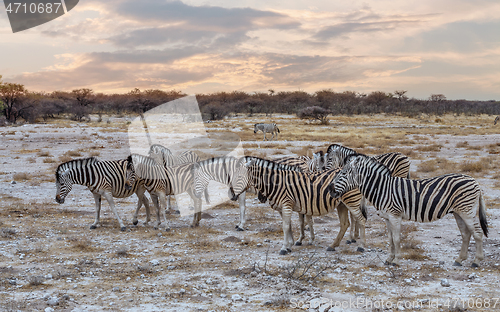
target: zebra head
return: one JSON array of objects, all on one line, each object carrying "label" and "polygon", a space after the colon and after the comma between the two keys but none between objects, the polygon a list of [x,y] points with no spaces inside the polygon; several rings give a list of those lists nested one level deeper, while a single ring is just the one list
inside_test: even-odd
[{"label": "zebra head", "polygon": [[195,196],[196,197],[201,199],[204,191],[208,186],[209,180],[209,178],[202,169],[200,163],[198,162],[193,164],[191,168],[191,172],[193,177],[193,192]]},{"label": "zebra head", "polygon": [[132,189],[137,179],[137,177],[135,171],[132,155],[129,155],[126,161],[125,181],[125,189],[128,191]]},{"label": "zebra head", "polygon": [[249,185],[249,167],[255,164],[256,160],[246,157],[242,157],[238,162],[236,167],[236,171],[233,177],[230,189],[230,197],[232,200],[236,200],[240,194],[246,191]]},{"label": "zebra head", "polygon": [[344,166],[346,162],[346,158],[350,155],[358,153],[350,148],[343,146],[339,144],[333,144],[328,147],[325,157],[326,164],[325,165],[327,170],[332,169],[340,168]]},{"label": "zebra head", "polygon": [[359,165],[360,157],[354,155],[347,158],[345,164],[341,170],[337,173],[335,177],[327,188],[327,190],[333,198],[338,198],[350,191],[354,189],[359,187],[360,183],[358,169]]},{"label": "zebra head", "polygon": [[326,154],[323,153],[323,151],[320,151],[316,153],[313,153],[313,163],[314,171],[319,172],[326,170]]},{"label": "zebra head", "polygon": [[55,199],[57,203],[62,204],[64,203],[65,199],[65,198],[71,190],[72,189],[73,181],[70,175],[70,171],[69,168],[64,169],[63,167],[59,166],[55,173],[56,179],[56,195]]},{"label": "zebra head", "polygon": [[258,131],[258,125],[260,124],[255,124],[254,127],[254,133],[257,133]]}]

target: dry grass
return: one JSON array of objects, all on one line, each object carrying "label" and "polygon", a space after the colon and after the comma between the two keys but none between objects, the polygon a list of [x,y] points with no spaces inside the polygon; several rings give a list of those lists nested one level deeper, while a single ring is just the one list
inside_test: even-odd
[{"label": "dry grass", "polygon": [[47,151],[41,151],[37,153],[37,156],[40,157],[54,157]]},{"label": "dry grass", "polygon": [[433,144],[429,145],[421,145],[416,147],[416,151],[417,150],[421,152],[439,152],[440,150],[443,146],[439,144]]},{"label": "dry grass", "polygon": [[66,151],[68,152],[64,153],[64,155],[71,157],[80,157],[83,155],[78,151]]},{"label": "dry grass", "polygon": [[84,237],[71,237],[67,239],[72,243],[72,248],[82,252],[92,252],[96,250],[92,245],[92,241],[88,238]]},{"label": "dry grass", "polygon": [[100,152],[98,151],[91,151],[89,154],[90,157],[95,157],[100,156]]},{"label": "dry grass", "polygon": [[473,173],[479,173],[489,169],[491,168],[490,162],[488,158],[483,158],[477,161],[468,161],[460,165],[459,167],[462,172]]},{"label": "dry grass", "polygon": [[54,163],[57,161],[53,158],[45,158],[43,161],[43,163]]},{"label": "dry grass", "polygon": [[13,180],[17,182],[23,182],[31,179],[30,175],[28,173],[22,172],[18,172],[20,173],[15,173],[13,176]]}]

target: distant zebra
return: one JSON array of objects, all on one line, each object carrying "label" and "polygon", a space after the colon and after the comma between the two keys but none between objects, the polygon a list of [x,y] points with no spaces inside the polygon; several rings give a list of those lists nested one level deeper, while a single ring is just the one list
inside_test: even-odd
[{"label": "distant zebra", "polygon": [[266,133],[271,133],[272,135],[271,141],[274,137],[276,134],[276,141],[278,138],[278,133],[280,133],[280,131],[276,124],[277,123],[258,123],[254,125],[254,133],[258,133],[256,132],[261,131],[264,133],[264,140],[267,140],[266,135]]},{"label": "distant zebra", "polygon": [[349,157],[341,171],[336,175],[328,189],[332,197],[338,197],[356,188],[372,203],[386,221],[391,248],[389,257],[385,263],[400,264],[400,232],[402,219],[421,222],[429,222],[437,220],[449,213],[453,213],[462,236],[462,245],[460,254],[453,265],[460,265],[467,257],[470,236],[473,235],[476,245],[476,256],[472,264],[473,267],[477,267],[480,261],[484,259],[482,237],[483,233],[487,237],[488,232],[484,200],[478,183],[471,177],[460,174],[450,174],[422,180],[413,180],[392,176],[388,168],[374,159],[363,155],[354,155]]},{"label": "distant zebra", "polygon": [[[152,144],[150,148],[148,155],[154,159],[160,164],[166,167],[174,166],[187,163],[192,163],[200,161],[200,157],[195,153],[191,151],[186,151],[176,156],[167,148],[159,144]],[[172,205],[171,204],[171,196],[168,196],[166,209],[170,214]],[[205,189],[205,197],[208,204],[209,198],[208,191]]]},{"label": "distant zebra", "polygon": [[328,249],[333,250],[338,245],[347,228],[347,223],[341,220],[347,221],[347,209],[356,215],[362,224],[367,220],[359,208],[362,195],[356,190],[342,197],[342,201],[346,206],[340,205],[340,200],[332,198],[326,191],[326,187],[330,184],[338,170],[331,170],[318,174],[308,174],[301,172],[300,168],[293,166],[282,165],[271,161],[249,156],[242,157],[243,164],[240,168],[233,190],[236,196],[244,191],[249,183],[270,200],[274,209],[281,209],[283,224],[284,239],[280,254],[285,254],[290,251],[293,244],[293,235],[291,227],[291,215],[293,210],[305,215],[317,216],[327,214],[337,207],[341,224],[341,230],[336,240]]},{"label": "distant zebra", "polygon": [[127,160],[107,161],[102,161],[93,157],[89,158],[72,160],[61,164],[57,167],[55,174],[56,178],[56,200],[59,204],[63,204],[67,195],[71,191],[73,183],[85,186],[93,193],[95,201],[95,222],[89,227],[92,229],[96,228],[99,222],[101,206],[101,197],[104,197],[108,202],[112,211],[119,222],[121,230],[125,231],[126,229],[115,208],[113,197],[120,198],[125,198],[130,196],[135,193],[138,197],[137,211],[143,203],[146,208],[147,219],[146,224],[150,221],[149,204],[147,199],[144,194],[145,190],[143,185],[139,182],[127,185],[126,173],[128,164]]},{"label": "distant zebra", "polygon": [[[394,152],[373,156],[373,158],[388,167],[392,174],[392,176],[408,178],[409,180],[410,165],[410,161],[408,157],[403,154]],[[338,144],[333,144],[328,147],[327,152],[324,157],[324,165],[325,169],[329,169],[340,168],[344,166],[348,156],[358,153],[355,150]],[[351,223],[350,236],[351,240],[346,243],[356,242],[356,239],[359,235],[359,230],[358,225],[355,221],[354,217],[351,214]],[[365,200],[363,197],[362,204],[362,209],[366,211]]]},{"label": "distant zebra", "polygon": [[494,121],[494,124],[495,126],[500,119],[500,116],[497,116]]},{"label": "distant zebra", "polygon": [[[231,192],[233,180],[238,172],[238,166],[239,162],[237,158],[226,156],[224,157],[217,157],[201,161],[194,163],[192,168],[194,180],[194,194],[200,199],[203,191],[207,192],[209,181],[215,181],[224,184],[230,188],[229,199],[236,200],[235,194]],[[246,208],[245,204],[246,194],[246,190],[237,197],[240,209],[240,223],[234,227],[239,231],[243,231],[246,221],[245,212]]]},{"label": "distant zebra", "polygon": [[160,215],[161,213],[166,224],[166,229],[170,229],[164,213],[162,213],[160,205],[166,207],[166,196],[169,195],[181,194],[187,192],[193,200],[195,205],[195,212],[192,225],[194,227],[198,226],[201,218],[201,200],[194,196],[193,187],[192,164],[190,163],[166,167],[158,164],[153,158],[146,156],[136,154],[132,154],[128,159],[133,163],[131,176],[128,172],[126,176],[130,176],[129,183],[139,180],[143,182],[145,188],[152,195],[153,201],[157,209],[158,228],[161,224],[161,220]]}]

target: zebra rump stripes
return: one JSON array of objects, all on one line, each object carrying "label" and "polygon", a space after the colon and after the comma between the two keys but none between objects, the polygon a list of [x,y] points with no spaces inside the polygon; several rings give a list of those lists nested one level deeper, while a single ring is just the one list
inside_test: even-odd
[{"label": "zebra rump stripes", "polygon": [[329,187],[329,191],[332,197],[338,197],[346,192],[356,188],[372,203],[386,221],[391,247],[390,255],[386,263],[400,264],[400,232],[402,219],[421,222],[430,222],[441,218],[448,213],[453,213],[462,236],[462,245],[460,254],[454,265],[460,265],[466,259],[471,234],[476,242],[476,256],[471,266],[476,267],[484,257],[482,239],[483,234],[487,237],[488,232],[484,201],[478,183],[471,177],[459,174],[450,174],[422,180],[413,180],[391,176],[389,169],[372,158],[362,155],[353,155],[348,158],[345,165]]},{"label": "zebra rump stripes", "polygon": [[140,209],[142,202],[146,208],[147,217],[146,224],[149,220],[149,206],[147,198],[143,195],[145,190],[141,183],[135,182],[127,185],[127,179],[126,174],[130,164],[127,160],[107,161],[103,161],[93,158],[89,158],[72,160],[59,165],[56,170],[56,200],[59,204],[63,204],[67,195],[71,191],[73,183],[85,186],[93,193],[95,201],[95,222],[89,227],[94,230],[99,222],[102,196],[107,200],[112,210],[120,225],[122,232],[126,229],[115,208],[113,197],[122,198],[128,197],[136,193],[139,199],[137,209]]},{"label": "zebra rump stripes", "polygon": [[266,135],[266,133],[271,133],[272,135],[271,141],[273,139],[276,133],[276,141],[278,138],[278,133],[280,133],[280,131],[276,124],[277,123],[258,123],[254,125],[254,133],[258,133],[256,132],[261,131],[264,133],[264,140],[267,140]]}]

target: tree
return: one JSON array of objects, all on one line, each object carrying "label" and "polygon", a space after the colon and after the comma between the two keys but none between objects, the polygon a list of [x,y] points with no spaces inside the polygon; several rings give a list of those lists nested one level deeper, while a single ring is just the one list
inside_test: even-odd
[{"label": "tree", "polygon": [[401,102],[405,102],[408,98],[405,94],[407,93],[407,90],[397,90],[393,92],[395,93],[394,94],[399,101]]},{"label": "tree", "polygon": [[3,103],[3,107],[2,109],[3,113],[6,117],[6,119],[14,123],[15,123],[18,116],[17,110],[16,106],[20,103],[21,99],[27,92],[27,91],[22,84],[10,83],[2,83],[0,86],[0,99]]},{"label": "tree", "polygon": [[432,94],[429,98],[430,101],[434,102],[438,102],[445,101],[446,99],[446,97],[442,94]]},{"label": "tree", "polygon": [[92,95],[93,95],[93,89],[83,88],[82,89],[78,89],[72,90],[72,93],[75,98],[80,106],[87,106],[92,103],[93,103]]},{"label": "tree", "polygon": [[330,113],[330,111],[318,106],[310,106],[312,107],[308,107],[304,108],[297,113],[298,117],[302,119],[308,119],[319,120],[321,124],[326,125],[324,124],[328,124],[328,118],[327,118]]}]

